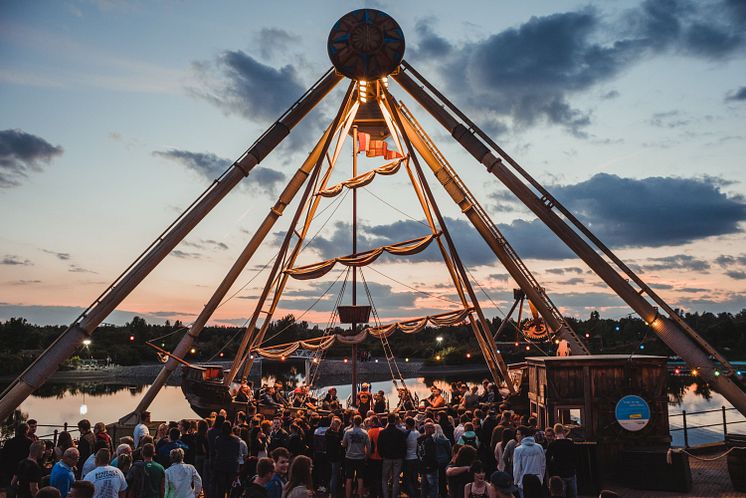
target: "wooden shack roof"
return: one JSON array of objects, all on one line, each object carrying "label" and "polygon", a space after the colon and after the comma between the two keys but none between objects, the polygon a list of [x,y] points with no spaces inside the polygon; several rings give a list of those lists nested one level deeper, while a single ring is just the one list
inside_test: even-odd
[{"label": "wooden shack roof", "polygon": [[666,356],[644,355],[603,354],[597,355],[588,355],[566,356],[562,357],[558,356],[526,357],[525,360],[528,365],[534,365],[543,364],[546,366],[551,365],[552,367],[575,366],[596,364],[620,364],[628,362],[647,362],[651,361],[656,363],[669,361]]}]

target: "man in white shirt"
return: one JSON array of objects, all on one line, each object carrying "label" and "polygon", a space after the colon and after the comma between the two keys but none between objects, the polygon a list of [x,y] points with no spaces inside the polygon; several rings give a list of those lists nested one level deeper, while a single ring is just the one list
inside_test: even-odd
[{"label": "man in white shirt", "polygon": [[151,415],[149,411],[143,411],[140,415],[140,423],[135,427],[133,432],[134,446],[135,449],[139,447],[141,440],[143,436],[149,435],[149,429],[147,424],[150,423],[150,417]]},{"label": "man in white shirt", "polygon": [[94,483],[95,489],[94,498],[126,498],[127,482],[124,475],[121,470],[110,465],[111,455],[110,450],[103,448],[96,453],[96,467],[85,476],[84,480]]},{"label": "man in white shirt", "polygon": [[518,487],[522,497],[523,493],[523,479],[525,475],[532,474],[537,476],[540,482],[543,482],[546,466],[545,454],[542,446],[536,443],[533,436],[535,432],[531,427],[522,426],[517,428],[516,433],[516,438],[519,444],[514,450],[513,459],[513,472],[514,482]]}]

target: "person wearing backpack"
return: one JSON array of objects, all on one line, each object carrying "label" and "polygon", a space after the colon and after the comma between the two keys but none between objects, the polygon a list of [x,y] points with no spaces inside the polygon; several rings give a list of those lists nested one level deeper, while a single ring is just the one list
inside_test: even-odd
[{"label": "person wearing backpack", "polygon": [[417,439],[417,453],[421,477],[421,498],[438,498],[439,491],[438,480],[438,472],[437,451],[435,439],[435,425],[431,422],[427,422],[424,427],[425,433]]},{"label": "person wearing backpack", "polygon": [[480,448],[479,447],[479,440],[475,431],[473,423],[469,422],[464,424],[464,432],[458,440],[458,444],[463,445],[467,445],[471,446],[476,449]]},{"label": "person wearing backpack", "polygon": [[153,460],[155,453],[155,448],[152,443],[148,443],[141,447],[143,460],[135,462],[130,469],[127,475],[127,498],[160,498],[164,496],[165,486],[165,470],[161,465]]}]

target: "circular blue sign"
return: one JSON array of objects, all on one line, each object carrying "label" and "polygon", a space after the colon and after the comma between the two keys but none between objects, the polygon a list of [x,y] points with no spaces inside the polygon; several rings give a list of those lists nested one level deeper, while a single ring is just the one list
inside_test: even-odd
[{"label": "circular blue sign", "polygon": [[650,421],[650,408],[647,402],[642,398],[636,395],[627,395],[619,400],[615,409],[615,415],[616,419],[623,428],[629,431],[638,431],[643,429]]}]

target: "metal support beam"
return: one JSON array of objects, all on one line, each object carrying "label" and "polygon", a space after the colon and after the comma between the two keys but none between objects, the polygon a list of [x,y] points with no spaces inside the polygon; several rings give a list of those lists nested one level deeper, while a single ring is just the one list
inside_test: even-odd
[{"label": "metal support beam", "polygon": [[540,219],[634,310],[639,314],[664,343],[692,367],[700,370],[701,376],[738,409],[742,414],[746,415],[746,393],[728,376],[718,375],[706,351],[673,321],[660,315],[655,307],[641,296],[631,285],[576,232],[563,221],[554,211],[508,168],[504,165],[501,158],[495,156],[474,133],[461,123],[445,108],[429,94],[422,89],[404,70],[392,77],[442,125],[447,129],[458,142],[510,190],[527,207]]},{"label": "metal support beam", "polygon": [[291,129],[304,117],[334,88],[342,78],[331,68],[320,80],[256,141],[244,155],[240,158],[138,258],[115,282],[4,391],[0,400],[0,420],[7,418],[32,392],[42,386],[61,364],[79,348],[84,340],[92,335],[96,328],[216,205],[263,159],[289,134]]}]

